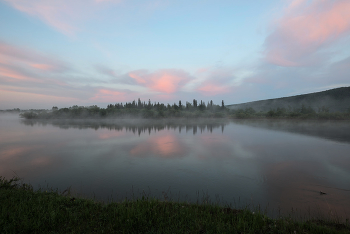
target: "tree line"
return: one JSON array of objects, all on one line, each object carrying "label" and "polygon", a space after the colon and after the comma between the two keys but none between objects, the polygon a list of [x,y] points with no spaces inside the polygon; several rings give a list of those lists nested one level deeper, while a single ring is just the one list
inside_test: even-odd
[{"label": "tree line", "polygon": [[55,106],[49,111],[41,111],[40,113],[32,111],[21,113],[21,117],[28,119],[40,119],[63,118],[124,118],[128,117],[147,118],[159,118],[182,117],[188,118],[195,117],[225,117],[229,111],[229,109],[225,107],[223,99],[220,105],[222,106],[214,104],[212,100],[206,104],[201,99],[200,103],[195,99],[191,102],[187,102],[184,106],[180,100],[178,103],[168,104],[167,105],[158,102],[152,103],[150,99],[146,102],[142,102],[139,97],[137,103],[135,100],[131,102],[122,103],[108,104],[106,108],[101,108],[96,105],[89,106],[87,107],[74,105],[74,106],[67,108],[59,108]]},{"label": "tree line", "polygon": [[231,110],[224,105],[223,99],[220,105],[214,104],[213,101],[206,103],[202,101],[198,102],[195,98],[192,102],[187,102],[184,106],[181,101],[171,104],[173,105],[156,102],[152,103],[150,99],[148,102],[142,102],[139,97],[137,102],[135,101],[123,103],[108,104],[106,108],[101,108],[96,105],[86,107],[77,105],[67,108],[59,108],[55,106],[50,110],[42,111],[28,111],[20,114],[21,118],[32,119],[63,119],[104,118],[108,119],[129,118],[145,118],[149,119],[168,118],[235,118],[239,119],[262,118],[309,119],[350,119],[350,108],[345,112],[329,112],[329,108],[324,106],[320,107],[316,110],[309,106],[302,104],[300,108],[283,108],[271,109],[266,112],[262,111],[258,112],[251,108]]}]

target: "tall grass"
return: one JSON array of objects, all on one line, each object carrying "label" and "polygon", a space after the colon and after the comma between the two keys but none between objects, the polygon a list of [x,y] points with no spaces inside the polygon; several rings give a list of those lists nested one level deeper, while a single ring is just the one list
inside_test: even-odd
[{"label": "tall grass", "polygon": [[208,202],[193,204],[186,202],[167,201],[166,195],[164,201],[143,196],[136,200],[126,200],[118,203],[114,202],[106,204],[90,199],[74,197],[70,194],[70,188],[60,193],[51,189],[34,191],[31,185],[19,182],[20,178],[16,177],[8,180],[0,176],[0,233],[350,233],[350,226],[348,222],[344,224],[339,222],[323,220],[306,220],[302,222],[296,221],[291,218],[270,219],[258,209],[253,212],[247,208],[243,209],[238,209],[227,207],[222,207]]}]

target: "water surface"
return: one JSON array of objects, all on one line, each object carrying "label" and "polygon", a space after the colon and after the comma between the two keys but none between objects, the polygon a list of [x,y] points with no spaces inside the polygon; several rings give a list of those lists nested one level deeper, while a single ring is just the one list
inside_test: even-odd
[{"label": "water surface", "polygon": [[[17,175],[33,185],[35,189],[48,187],[57,188],[60,192],[70,186],[73,194],[105,201],[120,201],[139,197],[143,194],[159,198],[193,202],[209,202],[224,205],[253,207],[260,205],[263,210],[267,207],[268,214],[272,216],[288,214],[296,210],[297,215],[307,217],[311,215],[341,216],[345,219],[350,217],[350,122],[328,122],[252,120],[231,121],[225,120],[168,120],[154,121],[140,120],[96,121],[91,120],[79,121],[30,121],[7,115],[0,115],[0,175],[9,178]],[[320,196],[320,191],[328,194]]]}]

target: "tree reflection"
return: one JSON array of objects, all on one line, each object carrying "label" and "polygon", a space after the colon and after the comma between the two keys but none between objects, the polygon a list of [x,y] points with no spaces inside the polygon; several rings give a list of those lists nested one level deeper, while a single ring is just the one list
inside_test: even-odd
[{"label": "tree reflection", "polygon": [[151,135],[152,132],[157,132],[166,130],[182,132],[182,129],[185,129],[186,133],[190,131],[195,135],[200,131],[200,133],[208,132],[212,133],[214,129],[221,129],[222,133],[226,125],[229,124],[229,120],[196,119],[198,120],[181,120],[159,121],[150,120],[134,121],[126,121],[128,120],[120,121],[112,121],[90,120],[21,120],[21,124],[22,123],[28,126],[44,126],[51,125],[58,128],[63,129],[96,129],[94,130],[103,129],[107,129],[111,131],[120,131],[131,132],[138,135],[145,134]]}]

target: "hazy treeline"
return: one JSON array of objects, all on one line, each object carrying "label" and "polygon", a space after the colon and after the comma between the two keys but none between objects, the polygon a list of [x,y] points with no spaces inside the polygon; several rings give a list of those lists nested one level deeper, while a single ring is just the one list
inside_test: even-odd
[{"label": "hazy treeline", "polygon": [[30,110],[23,109],[25,110],[18,108],[12,108],[14,109],[10,109],[0,110],[0,114],[17,114],[27,112],[36,112],[34,113],[46,112],[49,110],[45,109],[28,109]]},{"label": "hazy treeline", "polygon": [[300,95],[278,98],[273,99],[261,100],[239,104],[229,105],[226,107],[232,110],[251,108],[258,112],[267,112],[271,110],[275,110],[285,108],[290,112],[294,109],[300,109],[303,105],[306,107],[310,107],[317,112],[324,107],[331,113],[340,112],[347,112],[350,106],[350,87],[342,87],[329,90],[318,92]]},{"label": "hazy treeline", "polygon": [[184,106],[180,100],[178,104],[174,103],[173,105],[168,104],[152,103],[149,99],[148,103],[143,102],[139,99],[135,101],[123,104],[123,103],[110,104],[105,108],[101,108],[95,105],[87,107],[77,105],[67,108],[60,108],[54,107],[49,111],[42,111],[38,112],[32,111],[21,113],[20,116],[27,119],[48,119],[71,118],[126,118],[130,117],[143,118],[159,118],[182,117],[186,118],[197,117],[225,117],[230,112],[224,105],[224,101],[222,101],[221,106],[215,104],[211,101],[206,104],[203,100],[199,103],[194,98],[193,103],[187,102]]},{"label": "hazy treeline", "polygon": [[0,113],[18,113],[22,111],[18,108],[16,108],[12,109],[0,110]]},{"label": "hazy treeline", "polygon": [[109,104],[106,108],[101,108],[95,105],[87,107],[77,105],[67,108],[61,108],[53,107],[52,110],[42,111],[28,111],[20,114],[21,117],[27,119],[102,119],[118,119],[137,118],[152,119],[175,118],[233,118],[237,119],[254,118],[286,118],[309,119],[350,119],[350,108],[345,112],[330,112],[328,107],[323,106],[316,109],[303,104],[298,108],[285,107],[273,109],[266,111],[257,111],[251,107],[243,109],[229,109],[225,106],[223,100],[221,105],[216,105],[211,101],[206,104],[202,100],[199,104],[195,98],[192,103],[186,102],[185,106],[180,102],[172,105],[168,104],[152,103],[149,99],[148,103],[142,102],[139,98],[137,102]]},{"label": "hazy treeline", "polygon": [[330,112],[328,108],[324,106],[320,107],[316,110],[309,106],[302,104],[300,108],[281,108],[271,109],[266,112],[262,111],[258,112],[251,107],[243,109],[231,110],[230,112],[232,117],[241,119],[250,118],[285,118],[290,119],[288,118],[299,119],[350,119],[350,108],[345,112]]}]

